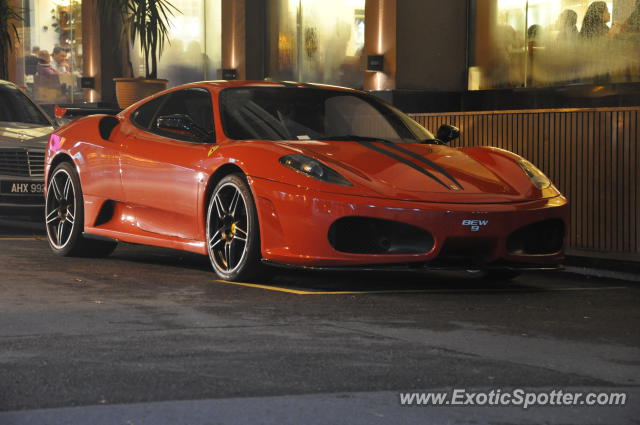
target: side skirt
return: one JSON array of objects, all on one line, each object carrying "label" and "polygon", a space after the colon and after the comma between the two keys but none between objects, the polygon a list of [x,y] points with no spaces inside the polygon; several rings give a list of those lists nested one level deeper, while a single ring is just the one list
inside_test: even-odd
[{"label": "side skirt", "polygon": [[128,242],[129,243],[161,247],[191,252],[204,255],[207,255],[206,245],[204,241],[191,240],[168,236],[159,235],[150,233],[142,234],[134,234],[100,228],[95,228],[87,227],[82,235],[88,238],[98,238],[104,240]]}]

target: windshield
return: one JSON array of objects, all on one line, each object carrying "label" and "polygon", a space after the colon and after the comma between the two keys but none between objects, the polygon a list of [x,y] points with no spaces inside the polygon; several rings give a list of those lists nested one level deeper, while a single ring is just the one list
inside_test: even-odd
[{"label": "windshield", "polygon": [[42,125],[43,126],[51,126],[52,124],[28,98],[19,90],[13,86],[5,85],[0,85],[0,122],[15,122]]},{"label": "windshield", "polygon": [[404,114],[373,97],[363,94],[343,91],[314,88],[282,87],[242,87],[224,89],[220,95],[221,117],[225,134],[232,139],[239,140],[254,139],[277,140],[309,140],[330,139],[347,140],[351,138],[372,138],[396,141],[412,142],[434,139],[432,134]]}]

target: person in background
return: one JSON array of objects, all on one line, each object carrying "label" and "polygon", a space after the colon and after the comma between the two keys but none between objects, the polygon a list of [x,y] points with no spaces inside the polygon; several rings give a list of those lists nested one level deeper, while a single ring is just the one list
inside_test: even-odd
[{"label": "person in background", "polygon": [[640,0],[636,0],[636,7],[635,9],[626,20],[622,26],[621,32],[626,33],[640,33]]},{"label": "person in background", "polygon": [[67,60],[67,52],[63,48],[59,47],[55,47],[52,54],[53,59],[52,66],[58,73],[70,73],[70,66]]},{"label": "person in background", "polygon": [[576,12],[569,9],[565,9],[560,15],[558,19],[557,26],[558,32],[557,39],[558,41],[567,42],[573,41],[577,39],[579,34],[577,27],[577,22],[578,16]]},{"label": "person in background", "polygon": [[35,75],[37,71],[37,67],[39,62],[38,55],[40,48],[35,45],[32,49],[32,53],[25,57],[25,75]]},{"label": "person in background", "polygon": [[51,56],[47,50],[40,50],[38,54],[38,58],[39,62],[37,66],[37,75],[40,76],[42,80],[46,80],[49,76],[56,76],[58,73],[52,65],[51,62]]},{"label": "person in background", "polygon": [[503,88],[516,86],[520,85],[524,77],[519,72],[520,69],[524,70],[524,62],[519,60],[518,52],[524,42],[518,36],[514,28],[510,25],[498,25],[494,37],[496,48],[492,55],[486,68],[486,73],[485,77],[488,81],[492,81],[495,87]]},{"label": "person in background", "polygon": [[594,1],[588,8],[583,20],[580,35],[582,39],[598,39],[607,36],[610,30],[606,23],[612,19],[606,2],[602,1]]},{"label": "person in background", "polygon": [[52,67],[51,60],[51,56],[47,50],[40,50],[38,57],[40,61],[37,67],[37,72],[34,78],[34,96],[39,103],[54,103],[58,102],[60,95],[59,73]]},{"label": "person in background", "polygon": [[529,27],[527,31],[527,35],[529,42],[534,42],[539,43],[542,35],[543,30],[542,26],[535,24]]}]

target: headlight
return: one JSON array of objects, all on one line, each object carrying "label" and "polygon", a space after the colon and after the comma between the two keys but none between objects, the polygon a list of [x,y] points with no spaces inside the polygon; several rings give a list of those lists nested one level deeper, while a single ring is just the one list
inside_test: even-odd
[{"label": "headlight", "polygon": [[315,159],[305,156],[306,155],[293,154],[280,158],[280,163],[289,168],[295,171],[318,180],[329,183],[346,186],[351,186],[351,183],[338,173]]},{"label": "headlight", "polygon": [[551,182],[546,175],[531,163],[528,161],[523,159],[517,162],[536,187],[541,190],[549,188],[551,186]]}]

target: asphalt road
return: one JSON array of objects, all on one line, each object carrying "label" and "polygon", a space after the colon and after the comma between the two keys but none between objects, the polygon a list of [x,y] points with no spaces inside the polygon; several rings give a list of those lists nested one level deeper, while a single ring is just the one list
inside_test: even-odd
[{"label": "asphalt road", "polygon": [[[286,271],[253,287],[216,281],[205,257],[170,250],[122,244],[108,259],[60,258],[50,252],[39,225],[0,219],[0,425],[27,424],[413,424],[493,424],[497,423],[640,424],[640,287],[635,283],[561,273],[531,273],[509,283],[493,282],[453,273],[409,274],[317,274]],[[625,406],[536,406],[526,409],[516,406],[401,406],[399,393],[462,390],[470,392],[509,391],[519,388],[529,392],[626,392]]]}]

